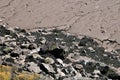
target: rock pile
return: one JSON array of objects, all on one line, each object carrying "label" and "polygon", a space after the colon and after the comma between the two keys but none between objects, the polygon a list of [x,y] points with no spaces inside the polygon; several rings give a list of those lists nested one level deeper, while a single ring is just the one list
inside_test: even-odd
[{"label": "rock pile", "polygon": [[[38,77],[40,78],[31,78],[34,80],[85,80],[109,80],[107,79],[119,80],[120,78],[120,74],[118,73],[117,73],[116,69],[120,68],[120,49],[116,49],[111,51],[106,51],[106,49],[98,42],[94,39],[90,37],[86,36],[84,36],[81,38],[79,38],[66,32],[63,30],[58,30],[57,28],[53,29],[40,29],[33,31],[29,31],[24,29],[16,28],[7,28],[1,25],[0,28],[0,65],[9,66],[16,70],[17,71],[11,71],[11,76],[20,75],[15,72],[19,72],[21,74],[24,72],[34,73],[40,76]],[[20,78],[17,78],[17,80],[20,80]],[[22,80],[28,80],[23,78]],[[0,71],[0,75],[1,77],[1,73]],[[13,76],[13,80],[15,80],[14,78]]]}]

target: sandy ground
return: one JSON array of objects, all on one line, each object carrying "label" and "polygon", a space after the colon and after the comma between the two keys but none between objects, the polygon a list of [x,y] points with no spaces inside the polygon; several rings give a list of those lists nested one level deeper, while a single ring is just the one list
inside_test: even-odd
[{"label": "sandy ground", "polygon": [[59,27],[63,26],[68,27],[70,27],[68,31],[72,33],[91,36],[102,40],[105,39],[109,39],[116,40],[119,44],[120,42],[120,0],[0,0],[0,22],[1,24],[5,24],[5,23],[11,27],[20,27],[30,29],[41,27],[55,27],[53,26]]}]

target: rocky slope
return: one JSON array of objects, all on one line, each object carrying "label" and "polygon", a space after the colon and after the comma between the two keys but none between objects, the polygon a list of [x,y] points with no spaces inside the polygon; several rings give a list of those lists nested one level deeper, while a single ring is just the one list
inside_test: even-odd
[{"label": "rocky slope", "polygon": [[[43,28],[30,31],[28,30],[17,28],[6,28],[6,26],[2,25],[0,25],[0,80],[52,80],[109,80],[119,80],[120,76],[120,71],[119,73],[120,67],[120,45],[116,41],[108,40],[101,41],[88,36],[84,36],[78,37],[69,33],[62,29],[52,28],[54,29],[45,29]],[[6,74],[9,77],[5,77]]]}]

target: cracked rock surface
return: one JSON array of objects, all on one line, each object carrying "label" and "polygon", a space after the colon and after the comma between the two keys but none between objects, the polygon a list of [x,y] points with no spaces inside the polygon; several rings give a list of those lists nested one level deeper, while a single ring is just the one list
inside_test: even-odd
[{"label": "cracked rock surface", "polygon": [[[15,27],[17,28],[8,28],[3,25],[0,25],[0,80],[52,80],[106,80],[110,79],[115,80],[119,80],[120,78],[120,45],[118,42],[110,40],[102,40],[104,41],[87,36],[79,36],[79,37],[69,33],[62,29],[56,28],[51,29],[46,29],[42,28],[33,30],[32,31]],[[113,45],[110,48],[109,45]],[[7,76],[9,77],[4,77]]]},{"label": "cracked rock surface", "polygon": [[120,43],[120,4],[120,0],[108,0],[110,1],[104,0],[51,0],[53,1],[49,0],[0,0],[0,23],[2,24],[6,24],[12,27],[19,26],[19,27],[33,29],[33,28],[46,27],[68,27],[69,29],[68,31],[72,33],[74,33],[78,35],[86,35],[103,40],[107,39],[114,40]]}]

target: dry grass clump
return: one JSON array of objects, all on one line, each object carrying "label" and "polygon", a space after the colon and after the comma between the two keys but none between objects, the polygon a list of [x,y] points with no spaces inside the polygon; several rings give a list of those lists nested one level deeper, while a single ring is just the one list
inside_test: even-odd
[{"label": "dry grass clump", "polygon": [[[24,72],[21,73],[17,72],[15,68],[14,70],[16,71],[13,71],[13,69],[13,68],[9,66],[0,65],[0,80],[39,80],[40,79],[39,74],[32,73]],[[14,72],[15,72],[14,75],[13,77],[13,73]]]},{"label": "dry grass clump", "polygon": [[39,80],[39,78],[40,78],[38,74],[29,73],[25,72],[21,72],[23,73],[17,73],[19,74],[15,76],[13,80]]},{"label": "dry grass clump", "polygon": [[8,66],[0,65],[0,80],[10,80],[11,78],[12,68]]}]

